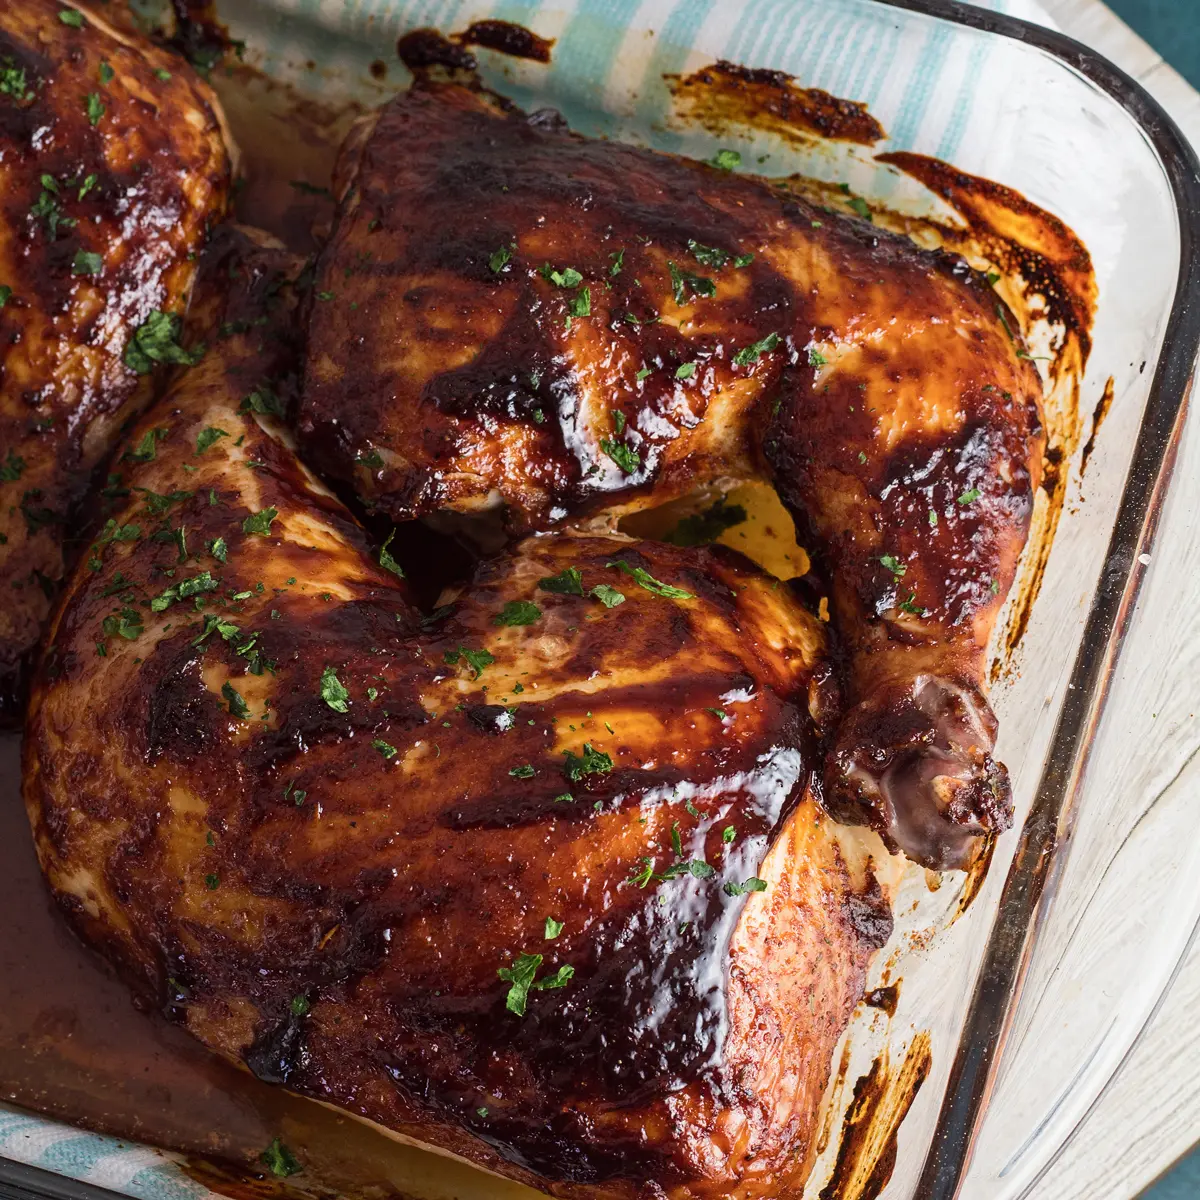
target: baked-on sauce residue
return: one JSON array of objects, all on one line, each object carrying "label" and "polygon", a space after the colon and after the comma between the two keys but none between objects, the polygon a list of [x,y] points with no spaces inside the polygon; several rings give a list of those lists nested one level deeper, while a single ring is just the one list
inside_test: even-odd
[{"label": "baked-on sauce residue", "polygon": [[1101,396],[1093,412],[1090,433],[1082,451],[1080,471],[1081,475],[1086,473],[1087,467],[1096,445],[1096,441],[1102,425],[1110,410],[1113,402],[1115,382],[1111,375],[1107,380]]},{"label": "baked-on sauce residue", "polygon": [[433,28],[422,28],[407,32],[398,39],[396,49],[398,57],[415,74],[422,74],[433,68],[443,68],[450,71],[474,72],[479,64],[467,47],[478,46],[508,55],[541,63],[549,63],[554,39],[543,38],[523,26],[499,19],[488,19],[475,22],[462,32],[447,35]]},{"label": "baked-on sauce residue", "polygon": [[891,1071],[889,1051],[885,1048],[866,1073],[855,1083],[853,1097],[847,1112],[836,1161],[832,1174],[820,1193],[820,1200],[874,1200],[889,1182],[895,1164],[898,1129],[928,1074],[931,1062],[930,1036],[926,1030],[915,1034],[898,1069]]},{"label": "baked-on sauce residue", "polygon": [[710,131],[719,132],[734,123],[767,130],[791,140],[798,134],[872,145],[886,136],[883,128],[862,103],[836,97],[822,89],[799,87],[792,76],[778,70],[752,69],[722,60],[684,77],[668,77],[668,83],[686,116]]}]

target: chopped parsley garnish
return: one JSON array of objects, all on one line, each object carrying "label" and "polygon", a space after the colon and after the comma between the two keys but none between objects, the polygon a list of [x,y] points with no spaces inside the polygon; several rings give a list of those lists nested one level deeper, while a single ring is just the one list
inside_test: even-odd
[{"label": "chopped parsley garnish", "polygon": [[253,412],[281,416],[285,416],[285,409],[281,400],[266,385],[261,385],[242,400],[238,413]]},{"label": "chopped parsley garnish", "polygon": [[167,430],[159,428],[154,428],[146,431],[134,446],[123,455],[124,459],[139,462],[146,462],[153,461],[156,457],[158,441],[166,437]]},{"label": "chopped parsley garnish", "polygon": [[725,497],[721,497],[705,511],[682,518],[674,529],[665,536],[664,540],[678,546],[691,547],[713,543],[729,529],[745,522],[747,518],[746,509],[740,505],[726,503]]},{"label": "chopped parsley garnish", "polygon": [[931,508],[928,512],[928,522],[931,527],[937,527],[938,523],[938,515],[936,511]]},{"label": "chopped parsley garnish", "polygon": [[0,94],[8,94],[19,100],[27,100],[32,99],[33,94],[28,87],[25,70],[16,66],[13,59],[5,57],[0,59]]},{"label": "chopped parsley garnish", "polygon": [[544,940],[555,940],[561,933],[564,927],[564,923],[559,921],[552,917],[548,916],[545,918],[544,931]]},{"label": "chopped parsley garnish", "polygon": [[600,449],[619,467],[627,474],[634,474],[640,469],[641,461],[639,453],[625,444],[616,442],[611,439],[605,438],[600,440]]},{"label": "chopped parsley garnish", "polygon": [[530,764],[523,764],[510,769],[508,773],[511,777],[521,779],[526,779],[534,777],[535,773],[534,767]]},{"label": "chopped parsley garnish", "polygon": [[201,430],[197,436],[197,445],[195,453],[198,455],[204,452],[221,438],[230,436],[227,431],[213,426],[208,426]]},{"label": "chopped parsley garnish", "polygon": [[290,1150],[279,1138],[275,1138],[266,1149],[260,1154],[259,1158],[276,1177],[283,1178],[302,1172],[303,1168],[301,1164]]},{"label": "chopped parsley garnish", "polygon": [[221,693],[228,703],[230,713],[242,720],[250,719],[250,711],[243,698],[232,686],[227,680],[222,686]]},{"label": "chopped parsley garnish", "polygon": [[715,868],[703,860],[694,859],[686,861],[674,863],[658,875],[659,880],[665,881],[686,875],[699,879],[705,879],[710,878],[716,874]]},{"label": "chopped parsley garnish", "polygon": [[674,378],[680,380],[692,378],[696,374],[697,362],[691,361],[680,365],[674,373]]},{"label": "chopped parsley garnish", "polygon": [[762,339],[743,348],[734,355],[732,361],[735,366],[745,366],[756,361],[764,352],[768,352],[776,348],[780,341],[779,335],[772,331]]},{"label": "chopped parsley garnish", "polygon": [[967,505],[979,499],[982,494],[979,488],[973,487],[961,493],[957,498],[957,503],[961,505]]},{"label": "chopped parsley garnish", "polygon": [[311,1003],[308,997],[303,995],[297,995],[291,998],[289,1007],[293,1016],[302,1017],[308,1014],[311,1008]]},{"label": "chopped parsley garnish", "polygon": [[652,374],[652,369],[648,367],[642,367],[635,373],[635,379],[640,382]]},{"label": "chopped parsley garnish", "polygon": [[500,626],[523,626],[532,624],[542,616],[542,610],[534,603],[524,600],[512,600],[506,602],[501,612],[493,617],[493,623]]},{"label": "chopped parsley garnish", "polygon": [[752,877],[739,884],[731,881],[725,884],[723,889],[726,895],[733,897],[740,896],[752,892],[762,892],[767,890],[767,883],[759,877]]},{"label": "chopped parsley garnish", "polygon": [[152,599],[150,605],[151,611],[158,613],[164,611],[177,601],[216,590],[220,583],[207,571],[186,580],[179,581]]},{"label": "chopped parsley garnish", "polygon": [[716,286],[713,280],[681,270],[673,261],[668,261],[667,265],[672,283],[672,292],[675,303],[681,306],[687,301],[689,295],[710,298],[716,295]]},{"label": "chopped parsley garnish", "polygon": [[0,310],[4,307],[13,294],[13,289],[7,285],[0,285]]},{"label": "chopped parsley garnish", "polygon": [[495,661],[494,656],[485,649],[470,649],[460,646],[456,649],[445,653],[443,657],[445,664],[456,665],[461,659],[473,670],[473,678],[479,678],[483,670]]},{"label": "chopped parsley garnish", "polygon": [[242,530],[248,534],[269,535],[272,522],[278,517],[278,511],[273,507],[269,507],[245,518],[242,523]]},{"label": "chopped parsley garnish", "polygon": [[225,563],[227,560],[228,549],[225,539],[221,537],[217,537],[208,543],[208,549],[212,556],[220,562]]},{"label": "chopped parsley garnish", "polygon": [[710,165],[722,170],[731,171],[740,166],[742,160],[739,152],[731,149],[719,149],[710,161]]},{"label": "chopped parsley garnish", "polygon": [[591,312],[591,297],[590,288],[584,286],[577,295],[571,299],[568,305],[568,310],[571,316],[577,318],[590,316]]},{"label": "chopped parsley garnish", "polygon": [[985,276],[986,281],[989,286],[993,286],[999,281],[1001,277],[999,273],[994,271],[988,271]]},{"label": "chopped parsley garnish", "polygon": [[690,238],[687,244],[692,254],[702,265],[718,269],[722,268],[730,261],[731,255],[727,252],[719,248],[706,246]]},{"label": "chopped parsley garnish", "polygon": [[719,720],[723,721],[727,719],[727,714],[724,709],[713,707],[708,707],[704,709]]},{"label": "chopped parsley garnish", "polygon": [[144,631],[141,615],[134,609],[126,607],[109,614],[102,620],[102,631],[106,637],[119,636],[127,640],[136,640]]},{"label": "chopped parsley garnish", "polygon": [[219,633],[225,641],[230,642],[241,633],[240,629],[236,623],[211,613],[205,615],[205,622],[203,630],[191,643],[193,647],[201,645],[214,631]]},{"label": "chopped parsley garnish", "polygon": [[394,538],[397,531],[394,527],[380,548],[379,557],[379,564],[385,569],[391,572],[401,579],[405,578],[404,571],[389,551],[389,547]]},{"label": "chopped parsley garnish", "polygon": [[77,223],[77,219],[63,215],[56,197],[59,191],[58,184],[50,174],[41,174],[40,179],[42,190],[30,210],[30,216],[44,223],[51,240],[57,240],[59,227],[74,227]]},{"label": "chopped parsley garnish", "polygon": [[548,263],[539,268],[539,273],[547,280],[556,286],[564,288],[573,288],[579,285],[583,278],[582,274],[572,267],[566,267],[560,272],[553,269]]},{"label": "chopped parsley garnish", "polygon": [[157,493],[148,488],[136,487],[131,490],[143,494],[146,511],[153,516],[162,516],[175,504],[191,498],[195,495],[194,491],[177,490],[166,494]]},{"label": "chopped parsley garnish", "polygon": [[78,29],[82,28],[83,20],[82,14],[78,10],[70,9],[59,10],[58,17],[61,23],[69,27]]},{"label": "chopped parsley garnish", "polygon": [[511,984],[506,997],[506,1009],[518,1016],[525,1015],[529,991],[534,990],[540,991],[563,988],[573,976],[574,968],[568,965],[560,966],[555,974],[537,981],[535,977],[544,959],[541,954],[533,955],[522,953],[515,960],[512,967],[502,967],[497,970],[498,978]]},{"label": "chopped parsley garnish", "polygon": [[512,249],[508,246],[502,246],[492,253],[489,259],[489,269],[494,273],[500,273],[503,269],[512,259]]},{"label": "chopped parsley garnish", "polygon": [[617,251],[610,253],[610,257],[613,261],[610,267],[609,276],[614,277],[620,274],[623,266],[625,252],[623,248]]},{"label": "chopped parsley garnish", "polygon": [[873,220],[871,211],[865,200],[858,196],[852,196],[848,201],[848,205],[855,214],[861,218],[869,221]]},{"label": "chopped parsley garnish", "polygon": [[584,595],[581,572],[576,567],[568,567],[557,575],[543,578],[538,581],[538,588],[555,594]]},{"label": "chopped parsley garnish", "polygon": [[89,173],[84,179],[77,195],[78,200],[82,200],[98,183],[98,175],[94,173]]},{"label": "chopped parsley garnish", "polygon": [[900,602],[898,606],[901,610],[915,615],[926,616],[926,610],[915,603],[915,591],[910,591],[909,595],[906,600]]},{"label": "chopped parsley garnish", "polygon": [[584,743],[582,756],[577,755],[570,751],[563,751],[565,757],[564,772],[572,782],[577,782],[584,776],[590,774],[602,774],[610,772],[613,768],[613,760],[607,753],[595,750],[590,743]]},{"label": "chopped parsley garnish", "polygon": [[343,714],[348,712],[349,693],[337,676],[335,668],[328,666],[323,669],[320,681],[320,697],[332,710]]},{"label": "chopped parsley garnish", "polygon": [[99,123],[100,119],[104,116],[106,109],[98,93],[92,92],[86,96],[85,109],[90,125],[94,127]]},{"label": "chopped parsley garnish", "polygon": [[722,843],[726,845],[732,844],[736,837],[736,830],[734,826],[726,826],[722,833]]},{"label": "chopped parsley garnish", "polygon": [[626,596],[618,590],[608,585],[600,584],[590,590],[589,594],[596,599],[605,607],[610,609],[616,607],[625,602]]},{"label": "chopped parsley garnish", "polygon": [[693,594],[682,589],[663,583],[656,579],[643,568],[634,566],[622,560],[615,560],[607,563],[606,567],[615,567],[634,578],[635,582],[645,590],[662,597],[676,599],[694,599]]},{"label": "chopped parsley garnish", "polygon": [[114,77],[115,73],[109,62],[102,60],[99,65],[98,74],[101,84],[108,84]]},{"label": "chopped parsley garnish", "polygon": [[123,362],[137,374],[148,374],[156,363],[162,363],[191,366],[196,364],[203,356],[206,347],[200,345],[189,351],[179,344],[178,337],[182,322],[177,314],[153,310],[141,326],[135,329],[124,351]]},{"label": "chopped parsley garnish", "polygon": [[814,368],[818,368],[827,364],[827,360],[818,350],[813,347],[809,347],[807,351],[808,365]]},{"label": "chopped parsley garnish", "polygon": [[384,464],[384,460],[380,453],[373,448],[367,451],[359,453],[356,458],[356,462],[373,469],[383,468]]},{"label": "chopped parsley garnish", "polygon": [[214,891],[218,889],[220,883],[219,876],[214,873],[204,875],[205,883],[207,890]]},{"label": "chopped parsley garnish", "polygon": [[898,579],[903,577],[907,571],[907,566],[894,556],[889,554],[886,554],[879,557],[880,563]]},{"label": "chopped parsley garnish", "polygon": [[25,468],[26,464],[23,458],[10,449],[4,462],[0,464],[0,482],[13,482],[19,480]]},{"label": "chopped parsley garnish", "polygon": [[72,264],[72,274],[76,276],[95,275],[99,274],[103,268],[103,257],[97,253],[83,250],[79,250],[75,255]]},{"label": "chopped parsley garnish", "polygon": [[382,757],[386,760],[390,760],[395,757],[398,753],[397,749],[384,740],[377,738],[371,742],[372,748],[379,752]]}]

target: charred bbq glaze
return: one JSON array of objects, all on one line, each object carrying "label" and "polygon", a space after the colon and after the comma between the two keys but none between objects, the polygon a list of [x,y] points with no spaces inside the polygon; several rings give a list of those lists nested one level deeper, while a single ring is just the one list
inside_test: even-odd
[{"label": "charred bbq glaze", "polygon": [[986,280],[962,262],[793,197],[733,170],[572,135],[554,112],[523,115],[470,88],[429,82],[397,97],[349,139],[339,171],[341,202],[335,232],[319,263],[298,428],[308,460],[399,521],[445,507],[473,513],[502,503],[515,531],[660,504],[713,479],[766,477],[773,482],[832,575],[834,617],[848,657],[849,710],[829,753],[824,801],[842,819],[869,822],[912,857],[938,868],[965,863],[981,836],[1007,827],[1012,811],[1006,773],[990,756],[996,725],[981,690],[988,636],[1016,571],[1040,469],[1039,379],[1019,342],[1015,322]]},{"label": "charred bbq glaze", "polygon": [[372,546],[352,517],[300,463],[276,417],[296,323],[279,256],[234,239],[211,251],[196,324],[210,348],[129,435],[112,488],[117,507],[73,578],[51,632],[27,727],[25,793],[42,867],[73,920],[141,992],[219,1053],[276,1082],[565,1197],[750,1197],[798,1194],[810,1164],[815,1121],[834,1046],[862,990],[866,962],[890,932],[890,913],[869,872],[813,798],[816,747],[835,708],[822,625],[779,584],[723,548],[684,549],[607,534],[534,536],[489,563],[427,618],[414,607],[387,547]]},{"label": "charred bbq glaze", "polygon": [[224,212],[230,163],[209,90],[178,57],[122,34],[59,0],[31,0],[6,7],[0,33],[0,588],[0,687],[11,689],[22,657],[35,645],[62,570],[67,518],[89,483],[92,470],[110,450],[124,421],[150,399],[152,363],[169,353],[161,339],[149,344],[154,356],[125,354],[135,334],[185,307],[206,225]]}]

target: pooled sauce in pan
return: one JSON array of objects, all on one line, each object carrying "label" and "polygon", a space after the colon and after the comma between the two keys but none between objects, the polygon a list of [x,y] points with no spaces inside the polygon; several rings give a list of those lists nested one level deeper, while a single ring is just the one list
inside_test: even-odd
[{"label": "pooled sauce in pan", "polygon": [[[337,1194],[370,1189],[373,1195],[403,1197],[420,1186],[427,1155],[398,1145],[352,1119],[263,1083],[215,1058],[183,1031],[133,1007],[126,987],[78,943],[56,912],[39,875],[19,794],[18,738],[0,737],[0,903],[11,918],[0,946],[0,1088],[3,1098],[76,1124],[180,1150],[193,1157],[189,1170],[207,1186],[238,1197],[293,1191],[270,1177],[257,1158],[274,1137],[281,1137],[306,1165],[317,1163]],[[333,211],[326,190],[336,147],[358,110],[329,111],[299,99],[247,69],[236,69],[232,78],[215,78],[244,156],[245,187],[238,199],[238,218],[260,225],[304,253],[314,248]],[[1000,271],[1020,274],[1066,331],[1049,370],[1052,382],[1079,378],[1087,355],[1094,287],[1085,250],[1060,223],[1008,191],[916,156],[881,156],[924,182],[965,216],[968,232],[936,228],[944,244],[986,249]],[[698,123],[713,130],[735,120],[784,134],[789,129],[871,145],[885,133],[863,106],[796,85],[788,76],[719,63],[674,84]],[[822,1199],[877,1197],[891,1175],[898,1127],[930,1069],[929,1037],[919,1033],[894,1072],[883,1057],[856,1083],[837,1164]],[[548,62],[552,43],[505,21],[484,21],[449,39],[426,29],[402,37],[397,51],[406,65],[475,69],[471,45],[541,62]],[[1079,440],[1077,392],[1046,415],[1051,444],[1045,484],[1050,516],[1033,532],[1032,569],[1014,600],[1007,647],[1017,644],[1039,583],[1066,487],[1064,468]],[[452,1162],[437,1168],[457,1196],[517,1200],[535,1193]],[[892,1015],[897,991],[894,985],[867,995],[866,1002]],[[261,1183],[237,1175],[236,1163],[255,1171]],[[308,1172],[295,1183],[314,1189]]]}]

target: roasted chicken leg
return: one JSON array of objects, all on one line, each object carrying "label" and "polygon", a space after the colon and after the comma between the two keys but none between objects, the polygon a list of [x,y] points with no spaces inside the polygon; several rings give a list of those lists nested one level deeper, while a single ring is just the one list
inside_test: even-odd
[{"label": "roasted chicken leg", "polygon": [[[889,936],[890,914],[856,838],[823,813],[812,792],[818,740],[835,709],[822,624],[743,558],[719,548],[683,549],[611,535],[533,536],[487,565],[424,621],[395,571],[396,538],[374,549],[351,516],[300,463],[275,413],[293,325],[276,254],[237,243],[208,257],[218,291],[197,301],[212,345],[126,440],[155,452],[121,458],[120,505],[74,576],[52,628],[27,727],[25,796],[46,877],[76,924],[142,992],[219,1053],[271,1080],[565,1198],[799,1197],[814,1154],[815,1124],[835,1044],[859,996],[869,955]],[[237,263],[233,300],[217,300]],[[251,318],[250,301],[267,307],[269,324]]]},{"label": "roasted chicken leg", "polygon": [[553,112],[524,116],[478,89],[427,83],[397,97],[349,140],[340,166],[341,202],[334,234],[320,261],[299,427],[308,460],[399,521],[444,508],[470,512],[504,504],[513,529],[538,529],[661,503],[712,480],[768,478],[795,514],[830,572],[835,622],[848,654],[849,711],[832,742],[825,773],[825,804],[845,819],[866,821],[915,859],[939,867],[963,864],[981,835],[1005,828],[1012,817],[1007,775],[991,757],[996,724],[982,693],[985,648],[1027,534],[1040,463],[1039,378],[1014,337],[1014,322],[985,280],[966,265],[727,169],[571,134]]},{"label": "roasted chicken leg", "polygon": [[223,215],[231,167],[211,91],[181,59],[149,43],[117,32],[86,11],[57,0],[23,0],[4,5],[0,26],[0,584],[0,693],[12,688],[21,659],[35,646],[62,570],[66,521],[127,420],[150,400],[154,364],[179,360],[178,323],[191,289],[197,253],[209,224]]}]

